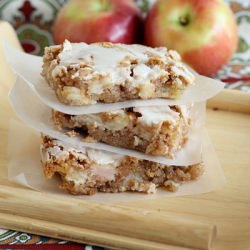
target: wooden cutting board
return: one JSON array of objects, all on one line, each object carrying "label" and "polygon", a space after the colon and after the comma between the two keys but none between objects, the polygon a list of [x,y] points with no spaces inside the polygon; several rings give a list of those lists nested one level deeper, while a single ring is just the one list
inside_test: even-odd
[{"label": "wooden cutting board", "polygon": [[[149,239],[147,235],[154,236],[153,231],[158,232],[154,237],[162,241],[173,233],[188,236],[196,235],[197,246],[205,240],[201,238],[207,230],[206,225],[216,225],[218,230],[218,236],[213,249],[221,250],[250,249],[250,94],[237,91],[225,90],[208,102],[207,119],[206,126],[224,170],[227,181],[223,187],[211,193],[192,196],[130,202],[125,204],[128,209],[116,210],[114,206],[101,205],[94,207],[96,211],[89,211],[88,216],[82,217],[82,211],[78,209],[79,201],[70,198],[64,201],[59,197],[33,191],[8,181],[7,174],[7,150],[9,121],[14,114],[7,100],[7,94],[13,81],[14,76],[4,61],[0,61],[2,75],[0,81],[0,220],[0,227],[29,232],[47,236],[114,248],[137,249],[191,249],[184,247],[167,246],[159,243],[152,243],[153,239]],[[151,228],[151,232],[144,231],[138,232],[136,224],[130,223],[129,218],[134,218],[134,223],[145,209],[152,212],[147,212],[147,216],[154,220],[152,226],[148,224],[151,220],[144,220],[145,228]],[[112,225],[116,227],[118,232],[123,232],[128,235],[111,234],[105,230],[94,230],[97,220],[107,223],[112,220]],[[12,33],[10,26],[0,22],[0,29]],[[190,221],[184,229],[189,228],[186,233],[181,227],[186,220]],[[140,235],[143,240],[135,239],[129,232]],[[18,47],[17,39],[14,37],[9,41]],[[163,227],[161,221],[168,219],[168,224]],[[104,218],[105,211],[109,211],[109,217]],[[124,225],[134,227],[131,229],[123,229]],[[89,224],[89,229],[84,228],[85,224]],[[161,228],[167,230],[161,234]],[[108,229],[107,224],[102,227]],[[0,51],[0,57],[2,57],[2,51]],[[171,219],[174,224],[170,225]],[[98,223],[99,229],[102,225]],[[181,240],[185,243],[185,239]]]},{"label": "wooden cutting board", "polygon": [[[139,208],[153,210],[163,215],[167,215],[171,214],[173,217],[186,218],[196,221],[215,224],[218,229],[218,236],[213,249],[250,249],[250,117],[249,113],[250,101],[250,96],[246,95],[242,98],[241,93],[228,91],[223,91],[219,99],[215,98],[209,102],[209,107],[216,106],[216,109],[207,109],[207,128],[220,160],[227,179],[226,184],[218,190],[210,193],[192,196],[141,201],[128,203],[125,205],[135,210]],[[48,221],[32,219],[32,214],[29,222],[22,214],[24,207],[15,210],[15,215],[7,210],[2,208],[0,203],[0,226],[59,238],[101,245],[106,245],[97,240],[94,233],[88,240],[84,237],[85,231],[81,234],[70,225],[66,225],[54,224]],[[36,196],[36,191],[29,191],[25,188],[17,185],[8,181],[7,176],[7,147],[9,119],[14,116],[13,112],[7,100],[7,93],[9,88],[4,86],[0,94],[0,139],[0,198],[8,200],[12,207],[17,206],[19,198],[27,196],[27,200],[32,195]],[[40,194],[42,199],[41,204],[52,207],[53,211],[57,211],[56,201],[47,199],[47,194]],[[224,102],[222,107],[230,110],[232,105],[238,112],[218,110],[220,101],[226,95],[231,95],[230,102]],[[105,246],[113,247],[117,247],[115,238]],[[29,211],[35,216],[43,210]],[[125,244],[129,247],[131,238],[127,237]],[[151,225],[153,230],[156,225]],[[26,201],[21,205],[25,206]],[[2,197],[5,193],[6,197]],[[172,247],[168,249],[176,249]]]}]

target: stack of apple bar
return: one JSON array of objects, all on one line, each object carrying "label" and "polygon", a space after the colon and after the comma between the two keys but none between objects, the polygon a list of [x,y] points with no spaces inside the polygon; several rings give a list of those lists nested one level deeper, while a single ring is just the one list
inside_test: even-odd
[{"label": "stack of apple bar", "polygon": [[[72,43],[65,41],[62,45],[47,47],[45,51],[42,75],[54,91],[60,102],[73,106],[83,106],[86,110],[91,105],[98,103],[114,103],[142,99],[146,100],[160,98],[178,99],[186,88],[194,82],[194,76],[182,63],[177,52],[161,48],[151,48],[140,45],[129,45],[106,43],[87,44],[83,43]],[[179,166],[162,164],[156,161],[151,161],[122,154],[116,154],[107,150],[80,147],[44,135],[42,136],[41,155],[45,176],[49,178],[58,173],[62,180],[61,187],[73,194],[93,194],[97,192],[116,192],[133,191],[149,193],[154,193],[157,187],[164,187],[169,191],[176,191],[181,183],[197,179],[203,172],[202,162],[193,165]],[[183,148],[188,140],[188,132],[192,123],[190,113],[193,105],[149,106],[134,106],[94,113],[76,114],[63,113],[56,110],[52,110],[52,120],[60,131],[71,136],[80,136],[84,142],[95,142],[102,143],[123,149],[134,150],[153,157],[162,156],[170,159],[174,159],[179,150]]]}]

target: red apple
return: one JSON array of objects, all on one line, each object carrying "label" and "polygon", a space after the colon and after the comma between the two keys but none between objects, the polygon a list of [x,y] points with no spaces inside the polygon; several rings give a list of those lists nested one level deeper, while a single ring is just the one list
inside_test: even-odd
[{"label": "red apple", "polygon": [[142,34],[142,22],[139,9],[132,0],[70,0],[59,12],[54,24],[53,31],[54,42],[57,44],[62,42],[66,39],[72,42],[84,42],[89,43],[106,41],[116,43],[123,43],[127,44],[136,43],[141,39],[140,34]]},{"label": "red apple", "polygon": [[225,4],[223,0],[158,0],[150,11],[146,18],[145,27],[145,43],[150,46],[154,47],[159,46],[165,46],[171,49],[175,49],[180,53],[184,61],[201,74],[209,76],[217,72],[231,57],[237,46],[237,32],[235,19],[232,12],[229,7]]}]

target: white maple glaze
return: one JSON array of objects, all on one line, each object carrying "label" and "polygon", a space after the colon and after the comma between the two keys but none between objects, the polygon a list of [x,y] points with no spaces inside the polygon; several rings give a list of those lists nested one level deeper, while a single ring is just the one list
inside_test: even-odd
[{"label": "white maple glaze", "polygon": [[[101,94],[104,89],[109,86],[129,84],[131,88],[144,86],[149,92],[154,90],[153,89],[152,81],[156,80],[162,77],[168,77],[170,73],[166,69],[166,65],[169,65],[176,77],[181,76],[193,83],[194,77],[179,60],[177,52],[169,51],[165,48],[152,48],[140,45],[129,45],[119,44],[109,47],[99,44],[73,43],[66,41],[62,44],[63,48],[58,56],[59,60],[52,72],[52,77],[55,78],[63,72],[67,72],[67,67],[76,68],[78,69],[71,77],[73,79],[77,77],[81,79],[84,82],[91,82],[88,92],[92,94]],[[157,58],[164,67],[163,67],[158,64],[148,66],[149,58]],[[87,68],[92,70],[86,74],[81,75],[80,71],[86,70]],[[182,84],[181,79],[175,83],[178,84]],[[145,93],[140,97],[147,98],[147,96]],[[79,66],[84,64],[84,68],[79,69]],[[134,61],[136,61],[135,66],[130,63]]]},{"label": "white maple glaze", "polygon": [[171,123],[175,124],[179,119],[179,113],[169,108],[171,107],[167,106],[155,106],[153,107],[138,107],[134,108],[134,111],[139,112],[142,116],[138,118],[139,121],[148,125],[157,124],[164,121],[168,121]]},{"label": "white maple glaze", "polygon": [[[182,115],[186,122],[190,119],[190,108],[185,105],[178,105],[180,112],[175,111],[168,106],[163,106],[141,107],[133,107],[133,111],[141,114],[141,117],[137,117],[139,122],[149,126],[154,124],[158,124],[164,121],[169,121],[169,123],[176,124]],[[71,119],[76,127],[81,127],[85,123],[87,124],[96,123],[97,126],[111,130],[120,130],[126,127],[129,123],[129,116],[125,110],[118,110],[114,111],[107,112],[105,113],[112,115],[116,115],[114,119],[110,119],[106,121],[103,121],[100,114],[80,115],[76,116],[72,116]]]},{"label": "white maple glaze", "polygon": [[117,164],[124,156],[105,151],[94,149],[86,148],[82,148],[72,147],[71,145],[59,140],[53,139],[53,146],[46,148],[42,145],[41,147],[41,151],[42,161],[45,162],[49,162],[53,160],[61,161],[67,159],[71,153],[76,159],[82,160],[86,160],[97,164]]}]

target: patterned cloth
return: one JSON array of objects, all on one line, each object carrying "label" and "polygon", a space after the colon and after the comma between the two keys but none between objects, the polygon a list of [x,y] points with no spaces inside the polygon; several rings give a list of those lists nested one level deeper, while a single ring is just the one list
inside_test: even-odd
[{"label": "patterned cloth", "polygon": [[[53,239],[41,236],[34,235],[26,233],[13,231],[13,230],[0,229],[0,249],[16,249],[16,246],[18,246],[18,249],[30,249],[34,250],[36,249],[47,250],[51,249],[55,250],[57,249],[56,245],[60,245],[60,249],[65,250],[104,250],[104,248],[93,246],[87,246],[80,244],[76,244],[65,241]],[[35,246],[44,245],[42,244],[46,244],[43,248],[39,247],[35,247]],[[24,246],[26,246],[29,248],[24,248]]]},{"label": "patterned cloth", "polygon": [[55,17],[58,11],[67,0],[0,0],[0,19],[10,22],[15,29],[17,33],[19,39],[23,47],[26,52],[38,55],[42,55],[44,47],[53,44],[52,31],[52,26],[54,22]]},{"label": "patterned cloth", "polygon": [[239,41],[238,48],[236,52],[233,56],[229,63],[217,73],[214,77],[218,78],[227,83],[227,88],[232,89],[238,89],[244,91],[250,92],[250,0],[226,0],[231,7],[235,15],[237,21],[238,27]]},{"label": "patterned cloth", "polygon": [[[57,12],[67,0],[0,0],[0,19],[7,20],[13,25],[24,48],[28,52],[39,55],[43,54],[43,47],[53,43],[51,32],[53,22]],[[233,55],[232,60],[222,69],[217,73],[214,77],[222,80],[227,83],[227,88],[234,89],[238,89],[250,92],[250,6],[250,0],[226,0],[231,7],[235,15],[238,24],[239,40],[239,44],[237,52]],[[104,248],[79,245],[81,244],[74,244],[64,241],[9,230],[0,229],[0,249],[10,249],[22,243],[22,247],[18,246],[19,249],[31,249],[36,249],[39,245],[44,244],[42,249],[57,249],[58,244],[62,244],[60,249],[70,249],[75,250],[79,249],[92,250],[100,250]],[[135,0],[145,17],[147,12],[156,0]],[[31,246],[28,244],[36,244]]]}]

